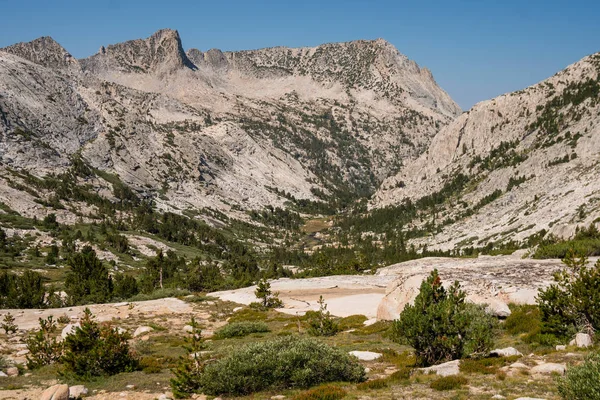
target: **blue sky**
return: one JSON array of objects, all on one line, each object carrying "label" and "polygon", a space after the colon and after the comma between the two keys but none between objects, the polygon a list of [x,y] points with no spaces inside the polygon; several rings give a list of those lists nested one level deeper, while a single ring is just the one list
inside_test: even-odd
[{"label": "blue sky", "polygon": [[102,45],[148,36],[160,28],[179,29],[185,48],[236,50],[276,46],[314,46],[322,43],[383,37],[420,65],[430,68],[438,82],[465,110],[477,102],[536,83],[586,55],[600,51],[600,1],[582,0],[562,1],[542,0],[382,1],[333,0],[269,1],[142,1],[0,0],[0,47],[42,36],[52,36],[76,57],[86,57],[96,52]]}]

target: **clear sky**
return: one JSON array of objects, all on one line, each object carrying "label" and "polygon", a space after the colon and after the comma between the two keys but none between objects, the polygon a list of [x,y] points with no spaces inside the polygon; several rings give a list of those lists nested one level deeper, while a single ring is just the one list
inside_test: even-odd
[{"label": "clear sky", "polygon": [[124,0],[0,0],[0,47],[42,36],[51,36],[78,58],[92,55],[102,45],[148,36],[160,28],[173,28],[179,31],[185,48],[235,50],[279,46],[313,46],[323,43],[383,37],[420,65],[431,69],[437,81],[463,109],[468,109],[475,103],[506,92],[517,90],[544,79],[586,55],[600,51],[600,0],[445,0],[380,1],[336,0],[325,1],[307,0],[250,1]]}]

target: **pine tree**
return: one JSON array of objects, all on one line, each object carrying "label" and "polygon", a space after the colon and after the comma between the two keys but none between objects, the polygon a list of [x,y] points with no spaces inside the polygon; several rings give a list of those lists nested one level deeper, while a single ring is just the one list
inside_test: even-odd
[{"label": "pine tree", "polygon": [[27,359],[27,368],[34,369],[60,361],[63,350],[63,345],[54,337],[57,327],[53,317],[50,316],[46,319],[39,319],[40,329],[29,336],[26,340],[26,345],[29,352],[26,357]]},{"label": "pine tree", "polygon": [[259,305],[264,309],[282,307],[284,303],[278,298],[279,292],[272,293],[270,283],[265,279],[263,279],[258,282],[257,287],[255,291],[255,295],[260,301]]},{"label": "pine tree", "polygon": [[7,334],[11,333],[15,333],[17,331],[17,327],[15,323],[15,319],[13,315],[9,312],[4,316],[2,324],[0,326],[5,332]]},{"label": "pine tree", "polygon": [[172,371],[176,377],[170,380],[171,386],[173,393],[176,398],[184,398],[188,397],[192,394],[197,392],[201,389],[200,378],[204,368],[204,360],[201,351],[204,347],[203,339],[201,335],[202,331],[196,320],[192,317],[189,325],[192,327],[191,336],[185,339],[188,344],[185,348],[187,352],[186,355],[181,357],[177,367]]},{"label": "pine tree", "polygon": [[309,323],[310,327],[308,331],[310,335],[317,336],[333,336],[340,331],[339,326],[337,322],[330,313],[327,309],[327,305],[321,295],[318,303],[320,307],[318,311],[310,314]]}]

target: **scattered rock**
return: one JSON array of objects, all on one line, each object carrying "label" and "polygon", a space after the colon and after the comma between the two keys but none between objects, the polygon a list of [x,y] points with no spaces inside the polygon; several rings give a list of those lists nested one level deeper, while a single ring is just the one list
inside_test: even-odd
[{"label": "scattered rock", "polygon": [[276,395],[271,397],[271,400],[282,400],[286,398],[286,396],[282,395]]},{"label": "scattered rock", "polygon": [[444,363],[425,368],[421,368],[420,370],[425,373],[435,372],[438,375],[443,377],[448,376],[454,375],[458,375],[460,372],[459,363],[461,362],[458,360],[455,360]]},{"label": "scattered rock", "polygon": [[133,337],[137,337],[146,333],[153,331],[153,328],[148,326],[139,326],[135,331],[133,335]]},{"label": "scattered rock", "polygon": [[565,351],[567,346],[565,345],[556,345],[556,351]]},{"label": "scattered rock", "polygon": [[237,312],[242,310],[244,308],[240,306],[241,307],[235,307],[233,310],[233,312]]},{"label": "scattered rock", "polygon": [[593,344],[592,339],[590,335],[585,333],[578,333],[575,338],[575,345],[580,348],[584,348],[591,347]]},{"label": "scattered rock", "polygon": [[0,378],[8,377],[8,375],[2,371],[0,371]]},{"label": "scattered rock", "polygon": [[527,365],[520,362],[516,362],[514,363],[509,365],[508,368],[511,369],[529,369],[529,367]]},{"label": "scattered rock", "polygon": [[171,398],[165,394],[163,394],[159,396],[158,399],[159,400],[171,400]]},{"label": "scattered rock", "polygon": [[26,349],[25,349],[23,350],[22,350],[16,353],[16,356],[21,357],[26,355],[29,354],[30,351]]},{"label": "scattered rock", "polygon": [[10,367],[6,369],[6,374],[10,377],[18,376],[19,375],[19,371],[17,367]]},{"label": "scattered rock", "polygon": [[189,332],[189,333],[193,332],[194,328],[190,325],[185,325],[183,328],[183,329],[185,332]]},{"label": "scattered rock", "polygon": [[68,385],[64,384],[58,384],[53,386],[52,386],[44,391],[41,396],[39,400],[69,400],[69,389]]},{"label": "scattered rock", "polygon": [[84,395],[88,395],[88,389],[83,385],[77,385],[75,386],[69,387],[69,397],[72,398],[76,399]]},{"label": "scattered rock", "polygon": [[492,350],[490,353],[491,356],[504,357],[518,356],[522,356],[523,354],[516,349],[512,347],[506,347],[508,348],[498,349]]},{"label": "scattered rock", "polygon": [[362,361],[372,361],[380,358],[383,354],[374,352],[366,351],[350,351],[349,353],[357,358]]},{"label": "scattered rock", "polygon": [[514,400],[544,400],[546,399],[538,398],[525,397],[521,397]]},{"label": "scattered rock", "polygon": [[136,385],[130,384],[125,387],[130,390],[134,390],[136,387]]},{"label": "scattered rock", "polygon": [[502,400],[507,398],[506,397],[499,394],[495,394],[497,395],[492,396],[492,399]]},{"label": "scattered rock", "polygon": [[369,319],[363,322],[363,325],[366,326],[370,326],[377,322],[378,321],[377,318],[371,318],[373,319]]},{"label": "scattered rock", "polygon": [[531,371],[532,374],[542,374],[547,375],[555,373],[557,374],[564,375],[566,368],[565,364],[553,363],[543,363],[532,368]]}]

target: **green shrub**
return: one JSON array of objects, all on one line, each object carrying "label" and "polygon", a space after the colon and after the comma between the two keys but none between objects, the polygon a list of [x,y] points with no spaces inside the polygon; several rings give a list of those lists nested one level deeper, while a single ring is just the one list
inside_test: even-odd
[{"label": "green shrub", "polygon": [[248,321],[265,321],[268,319],[268,315],[265,311],[257,310],[253,308],[245,308],[235,313],[231,318],[230,316],[229,322]]},{"label": "green shrub", "polygon": [[401,367],[400,369],[391,374],[388,378],[391,381],[401,381],[410,379],[410,377],[412,373],[412,369],[408,367]]},{"label": "green shrub", "polygon": [[496,374],[500,367],[511,363],[516,361],[520,356],[512,356],[510,357],[492,357],[476,359],[464,359],[460,361],[460,371],[464,373],[477,373],[487,375],[492,374]]},{"label": "green shrub", "polygon": [[504,330],[511,335],[524,334],[530,334],[539,332],[541,328],[541,318],[540,311],[537,305],[520,305],[510,304],[511,314],[506,319],[503,325]]},{"label": "green shrub", "polygon": [[591,400],[600,398],[600,353],[592,353],[587,355],[583,364],[567,368],[565,376],[558,379],[558,391],[562,398],[568,400]]},{"label": "green shrub", "polygon": [[357,390],[376,390],[388,387],[389,386],[389,382],[385,379],[373,379],[375,380],[370,380],[365,382],[359,383],[357,386]]},{"label": "green shrub", "polygon": [[444,391],[457,389],[462,386],[467,384],[467,379],[461,376],[452,375],[454,376],[448,376],[439,378],[431,382],[430,387],[433,389],[440,391]]},{"label": "green shrub", "polygon": [[539,291],[538,300],[542,322],[542,333],[553,335],[560,338],[567,339],[580,330],[595,331],[600,329],[600,285],[600,260],[592,267],[587,267],[587,257],[575,257],[571,251],[563,261],[566,268],[554,275],[554,283],[547,288]]},{"label": "green shrub", "polygon": [[230,323],[226,325],[220,329],[215,333],[215,337],[221,339],[226,338],[243,337],[253,333],[264,333],[270,331],[269,327],[263,322],[252,322],[247,321],[243,322],[236,322]]},{"label": "green shrub", "polygon": [[162,370],[162,363],[157,359],[153,357],[143,357],[140,361],[139,365],[141,370],[145,373],[148,374],[160,373]]},{"label": "green shrub", "polygon": [[127,333],[121,333],[115,328],[105,325],[100,325],[93,320],[93,316],[90,310],[86,308],[80,325],[73,334],[67,335],[64,342],[65,350],[62,360],[67,373],[71,373],[80,378],[87,379],[96,376],[114,375],[123,372],[130,372],[136,370],[138,366],[138,361],[130,351],[128,341],[132,337]]},{"label": "green shrub", "polygon": [[304,392],[297,395],[293,397],[293,400],[338,400],[343,398],[348,394],[345,390],[339,387],[330,385],[324,385]]},{"label": "green shrub", "polygon": [[212,395],[243,395],[267,389],[288,388],[304,388],[323,383],[337,381],[362,382],[365,377],[364,369],[357,360],[344,351],[327,345],[314,339],[291,336],[287,336],[263,342],[251,343],[233,351],[225,357],[210,364],[206,365],[200,379],[200,385],[203,392]]},{"label": "green shrub", "polygon": [[362,328],[365,326],[364,323],[368,318],[363,315],[350,315],[352,316],[345,317],[338,320],[339,330],[343,331],[351,329]]},{"label": "green shrub", "polygon": [[429,365],[473,355],[481,355],[486,353],[492,348],[495,319],[484,311],[483,307],[465,302],[465,294],[456,281],[447,291],[443,286],[437,270],[434,270],[428,278],[422,282],[419,295],[415,298],[414,305],[407,305],[394,325],[395,339],[401,341],[405,339],[415,350],[418,365]]},{"label": "green shrub", "polygon": [[307,313],[309,326],[308,333],[313,336],[333,336],[340,331],[339,325],[327,309],[327,305],[321,295],[318,303],[320,307],[318,311]]},{"label": "green shrub", "polygon": [[40,328],[26,339],[26,345],[29,352],[26,357],[27,359],[27,365],[29,369],[36,369],[59,361],[63,353],[63,343],[58,341],[55,334],[57,329],[56,323],[51,315],[46,319],[39,319]]}]

